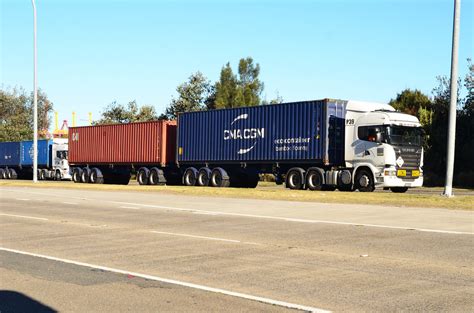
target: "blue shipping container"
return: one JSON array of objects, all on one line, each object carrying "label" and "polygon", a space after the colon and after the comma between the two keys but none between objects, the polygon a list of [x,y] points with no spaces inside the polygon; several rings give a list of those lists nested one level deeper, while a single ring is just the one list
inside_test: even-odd
[{"label": "blue shipping container", "polygon": [[11,167],[20,165],[20,157],[21,143],[19,142],[0,142],[0,167],[4,167],[7,166]]},{"label": "blue shipping container", "polygon": [[[15,167],[25,166],[28,167],[33,166],[33,141],[24,141],[20,142],[0,142],[0,167],[4,166]],[[52,140],[38,140],[38,166],[45,167],[49,167],[51,163],[51,155],[52,151],[51,147],[52,143]]]},{"label": "blue shipping container", "polygon": [[323,162],[327,164],[341,164],[344,160],[344,144],[345,106],[347,101],[325,99],[321,100],[228,109],[184,113],[178,116],[178,161],[182,163],[222,163],[243,162],[256,163],[287,162],[291,163],[302,162]]},{"label": "blue shipping container", "polygon": [[[38,166],[45,167],[49,167],[51,163],[51,156],[52,150],[51,148],[52,144],[52,140],[38,140]],[[33,141],[23,141],[21,147],[21,166],[33,166]]]}]

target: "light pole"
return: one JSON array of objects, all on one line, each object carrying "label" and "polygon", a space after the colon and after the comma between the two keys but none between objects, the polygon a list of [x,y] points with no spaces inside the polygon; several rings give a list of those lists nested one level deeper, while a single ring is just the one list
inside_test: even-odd
[{"label": "light pole", "polygon": [[454,166],[455,144],[456,122],[456,115],[458,83],[457,84],[458,74],[458,56],[460,17],[460,4],[461,0],[454,0],[454,10],[453,27],[452,48],[451,72],[450,93],[449,123],[447,153],[446,179],[445,184],[444,195],[448,197],[452,197],[452,186]]},{"label": "light pole", "polygon": [[34,114],[34,123],[33,128],[34,126],[33,150],[33,182],[35,183],[37,182],[38,162],[38,131],[37,108],[37,35],[37,31],[36,27],[37,23],[36,12],[35,0],[32,0],[33,11],[34,19]]}]

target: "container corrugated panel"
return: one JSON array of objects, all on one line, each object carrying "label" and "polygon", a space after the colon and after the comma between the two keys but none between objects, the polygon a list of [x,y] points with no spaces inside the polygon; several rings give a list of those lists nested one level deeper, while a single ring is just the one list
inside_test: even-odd
[{"label": "container corrugated panel", "polygon": [[153,121],[147,122],[79,127],[73,127],[69,129],[69,139],[68,143],[69,155],[69,163],[75,164],[166,164],[175,162],[176,150],[176,121]]},{"label": "container corrugated panel", "polygon": [[[52,140],[38,140],[38,166],[43,167],[49,167],[51,163],[51,155],[52,151],[51,147],[52,143]],[[33,141],[22,141],[21,144],[21,166],[33,166]]]},{"label": "container corrugated panel", "polygon": [[230,162],[323,162],[327,164],[334,164],[344,162],[344,121],[346,100],[321,100],[258,106],[200,112],[182,113],[178,119],[178,161],[183,163]]},{"label": "container corrugated panel", "polygon": [[19,166],[20,164],[20,155],[21,143],[19,142],[0,142],[0,165],[1,167],[10,166]]}]

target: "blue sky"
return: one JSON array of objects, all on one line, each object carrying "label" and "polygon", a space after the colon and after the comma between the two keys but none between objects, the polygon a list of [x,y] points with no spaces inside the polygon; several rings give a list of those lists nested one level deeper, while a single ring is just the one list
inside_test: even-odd
[{"label": "blue sky", "polygon": [[[235,69],[240,58],[250,56],[261,65],[261,78],[265,84],[263,96],[270,100],[278,93],[286,101],[319,99],[324,97],[387,102],[405,88],[417,88],[428,94],[437,85],[436,75],[449,75],[450,70],[453,0],[394,0],[256,1],[130,1],[101,1],[37,0],[38,18],[38,54],[39,86],[49,95],[61,119],[70,119],[71,111],[77,111],[80,124],[85,124],[89,110],[96,119],[104,107],[115,100],[124,103],[135,99],[140,104],[153,104],[160,114],[170,101],[178,84],[183,83],[192,72],[200,71],[212,81],[218,79],[221,67],[229,61]],[[5,88],[22,87],[29,92],[32,88],[32,9],[30,0],[0,0],[0,87]],[[460,55],[460,73],[463,77],[467,71],[467,57],[473,58],[473,0],[462,0]]]}]

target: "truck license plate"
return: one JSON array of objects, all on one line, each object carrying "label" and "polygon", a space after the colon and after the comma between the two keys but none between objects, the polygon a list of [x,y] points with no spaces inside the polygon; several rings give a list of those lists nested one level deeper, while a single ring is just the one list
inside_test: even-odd
[{"label": "truck license plate", "polygon": [[419,177],[420,175],[420,171],[418,170],[412,170],[412,176],[415,177]]},{"label": "truck license plate", "polygon": [[406,175],[406,170],[397,170],[397,176],[400,176],[405,177]]}]

